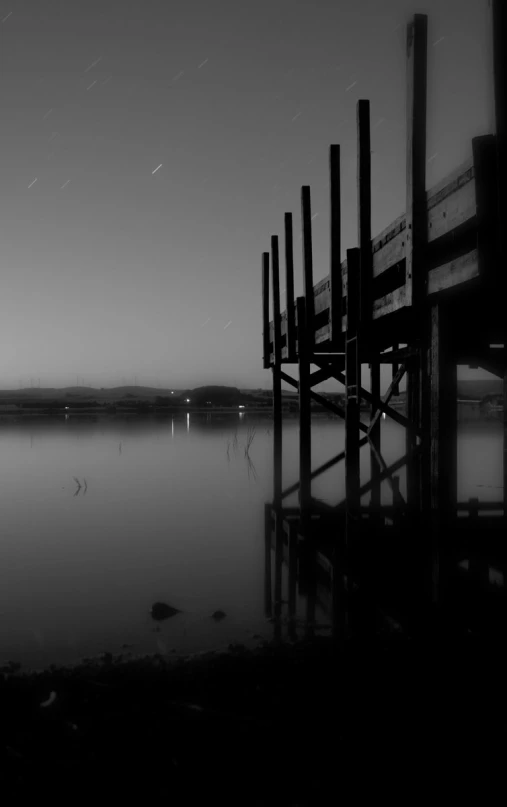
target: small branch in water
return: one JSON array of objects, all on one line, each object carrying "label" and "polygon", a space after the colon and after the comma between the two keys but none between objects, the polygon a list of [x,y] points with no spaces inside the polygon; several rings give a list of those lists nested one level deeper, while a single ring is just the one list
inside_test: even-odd
[{"label": "small branch in water", "polygon": [[78,487],[74,495],[74,496],[78,495],[79,492],[82,486],[78,479],[75,477],[73,477]]},{"label": "small branch in water", "polygon": [[84,479],[84,494],[86,494],[87,490],[87,482],[85,477]]}]

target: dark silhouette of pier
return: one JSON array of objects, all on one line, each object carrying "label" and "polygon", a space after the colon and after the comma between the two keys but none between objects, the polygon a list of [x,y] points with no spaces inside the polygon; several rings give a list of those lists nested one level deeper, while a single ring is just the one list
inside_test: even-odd
[{"label": "dark silhouette of pier", "polygon": [[[286,308],[281,312],[279,236],[271,236],[271,250],[262,255],[264,367],[272,369],[274,430],[274,498],[266,507],[266,541],[275,547],[274,616],[280,617],[281,602],[285,596],[290,617],[294,610],[296,577],[303,581],[311,626],[317,587],[322,576],[328,578],[335,635],[343,641],[357,634],[374,634],[381,623],[395,625],[410,636],[439,632],[498,631],[503,625],[506,586],[491,585],[491,567],[506,580],[507,415],[506,410],[506,249],[503,226],[507,218],[507,102],[505,46],[507,39],[507,10],[500,0],[490,3],[496,132],[472,139],[469,159],[432,188],[426,189],[427,17],[416,13],[407,26],[406,75],[406,212],[373,238],[371,231],[370,101],[357,101],[358,248],[350,249],[341,263],[340,145],[330,145],[330,274],[315,285],[313,278],[310,186],[301,187],[301,209],[304,295],[294,300],[292,213],[284,213]],[[463,364],[489,371],[504,381],[503,489],[497,502],[457,501],[457,366]],[[311,467],[311,400],[345,420],[345,450],[317,469]],[[282,489],[282,381],[297,389],[299,401],[299,481]],[[312,479],[344,461],[346,498],[335,506],[324,505],[312,496]],[[388,466],[382,455],[380,426],[383,413],[405,428],[407,448],[403,457]],[[317,393],[313,387],[331,378],[345,387],[345,406],[338,406]],[[360,485],[360,447],[369,446],[372,472],[370,481]],[[404,414],[389,403],[406,377],[406,410]],[[392,381],[386,394],[381,396],[381,365],[392,366]],[[282,596],[280,564],[284,558],[289,568],[288,592]],[[381,504],[381,484],[385,479],[392,490],[392,505]],[[406,465],[407,495],[401,495],[397,472]],[[361,365],[370,366],[370,391],[361,386]],[[370,404],[370,423],[360,420],[360,401]],[[284,500],[298,490],[299,506],[288,509]],[[286,365],[297,365],[298,379],[286,372]],[[270,288],[274,320],[269,322]]]}]

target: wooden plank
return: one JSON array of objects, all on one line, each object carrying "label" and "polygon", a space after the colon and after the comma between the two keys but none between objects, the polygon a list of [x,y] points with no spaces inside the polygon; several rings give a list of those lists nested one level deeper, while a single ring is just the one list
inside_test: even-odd
[{"label": "wooden plank", "polygon": [[479,257],[478,250],[475,249],[456,259],[442,265],[432,270],[428,274],[427,291],[428,296],[479,277]]},{"label": "wooden plank", "polygon": [[301,518],[304,524],[309,516],[311,501],[311,436],[310,375],[309,347],[306,314],[306,302],[304,297],[297,297],[297,311],[299,358],[299,473],[300,480],[299,493],[299,500],[301,512]]},{"label": "wooden plank", "polygon": [[340,162],[340,145],[331,145],[329,154],[330,170],[330,256],[331,262],[330,267],[329,298],[330,316],[330,340],[336,340],[341,334],[342,295],[341,260],[341,193]]},{"label": "wooden plank", "polygon": [[311,207],[310,186],[303,186],[301,189],[301,202],[303,254],[303,279],[305,303],[307,335],[310,340],[310,349],[314,342],[314,321],[315,317],[313,283],[313,263],[312,240]]},{"label": "wooden plank", "polygon": [[399,287],[399,288],[380,298],[373,301],[373,318],[378,319],[403,308],[406,304],[406,287]]},{"label": "wooden plank", "polygon": [[284,217],[285,239],[286,284],[286,299],[287,355],[289,358],[295,354],[296,331],[295,318],[294,283],[293,243],[293,235],[292,214],[288,211]]},{"label": "wooden plank", "polygon": [[360,99],[357,103],[357,180],[358,218],[358,243],[360,251],[359,311],[360,322],[362,327],[371,321],[372,288],[371,284],[372,276],[371,221],[371,157],[370,134],[370,110],[369,101]]},{"label": "wooden plank", "polygon": [[264,252],[262,256],[262,289],[263,311],[263,368],[268,369],[270,365],[270,335],[269,312],[269,253]]},{"label": "wooden plank", "polygon": [[416,14],[407,27],[407,51],[406,150],[407,159],[406,196],[405,267],[406,275],[404,300],[406,305],[420,307],[425,295],[425,286],[421,259],[427,231],[427,217],[425,184],[426,170],[426,117],[427,95],[427,15]]},{"label": "wooden plank", "polygon": [[272,274],[273,292],[273,306],[274,328],[273,332],[274,342],[274,361],[272,369],[273,379],[273,441],[274,461],[273,494],[275,505],[279,504],[281,499],[282,483],[282,405],[281,380],[280,298],[279,271],[278,236],[271,236],[271,245]]}]

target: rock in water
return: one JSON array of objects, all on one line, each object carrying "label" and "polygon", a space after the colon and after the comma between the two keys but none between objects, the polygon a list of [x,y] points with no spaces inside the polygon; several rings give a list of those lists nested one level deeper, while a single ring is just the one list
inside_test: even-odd
[{"label": "rock in water", "polygon": [[151,611],[151,615],[153,619],[158,620],[163,620],[176,615],[182,612],[178,609],[174,608],[166,603],[157,602],[152,605]]},{"label": "rock in water", "polygon": [[215,621],[219,621],[225,618],[226,616],[225,612],[221,611],[222,610],[217,610],[212,615],[212,617]]}]

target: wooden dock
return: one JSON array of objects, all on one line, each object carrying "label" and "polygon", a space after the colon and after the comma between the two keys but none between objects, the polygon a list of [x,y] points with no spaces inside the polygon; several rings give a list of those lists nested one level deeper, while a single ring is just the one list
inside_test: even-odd
[{"label": "wooden dock", "polygon": [[[503,51],[507,35],[507,9],[501,0],[490,0],[496,132],[472,139],[469,158],[431,189],[426,189],[427,17],[417,13],[407,24],[406,212],[373,238],[371,231],[371,165],[369,100],[357,101],[358,248],[349,249],[341,262],[340,145],[330,145],[330,274],[314,285],[310,187],[301,187],[301,210],[304,296],[294,299],[292,213],[285,213],[284,224],[286,300],[281,311],[278,235],[271,236],[271,250],[262,254],[264,367],[273,370],[274,476],[273,501],[267,507],[266,526],[282,559],[286,538],[287,563],[297,556],[299,566],[327,571],[333,593],[333,612],[338,632],[344,637],[350,635],[352,592],[360,588],[368,601],[384,604],[413,627],[424,623],[427,615],[450,613],[457,579],[462,580],[465,566],[468,583],[480,587],[492,562],[506,575],[507,413],[504,405],[504,446],[503,497],[498,503],[457,502],[457,365],[483,368],[502,378],[507,392],[506,313],[506,259],[502,225],[507,219],[507,63]],[[346,420],[345,450],[316,470],[311,468],[311,399]],[[299,397],[299,482],[286,489],[282,489],[282,380],[296,389]],[[345,463],[346,498],[334,507],[324,507],[312,498],[312,480],[341,461]],[[380,422],[383,413],[406,428],[405,456],[388,467],[382,456]],[[333,404],[312,389],[329,378],[339,381],[345,387],[345,407]],[[372,478],[360,487],[360,447],[370,448]],[[389,405],[405,376],[407,388],[406,414]],[[392,366],[392,381],[385,396],[380,395],[380,367],[384,364]],[[392,507],[381,506],[381,481],[387,480],[392,490]],[[401,496],[396,471],[407,465],[407,495]],[[371,380],[370,391],[361,387],[361,368],[368,363]],[[287,510],[283,500],[298,490],[299,507]],[[370,405],[370,424],[360,421],[360,404],[365,401]],[[291,376],[283,365],[297,365],[298,378]],[[269,322],[270,288],[274,320]],[[363,495],[372,497],[368,507],[362,506]]]}]

